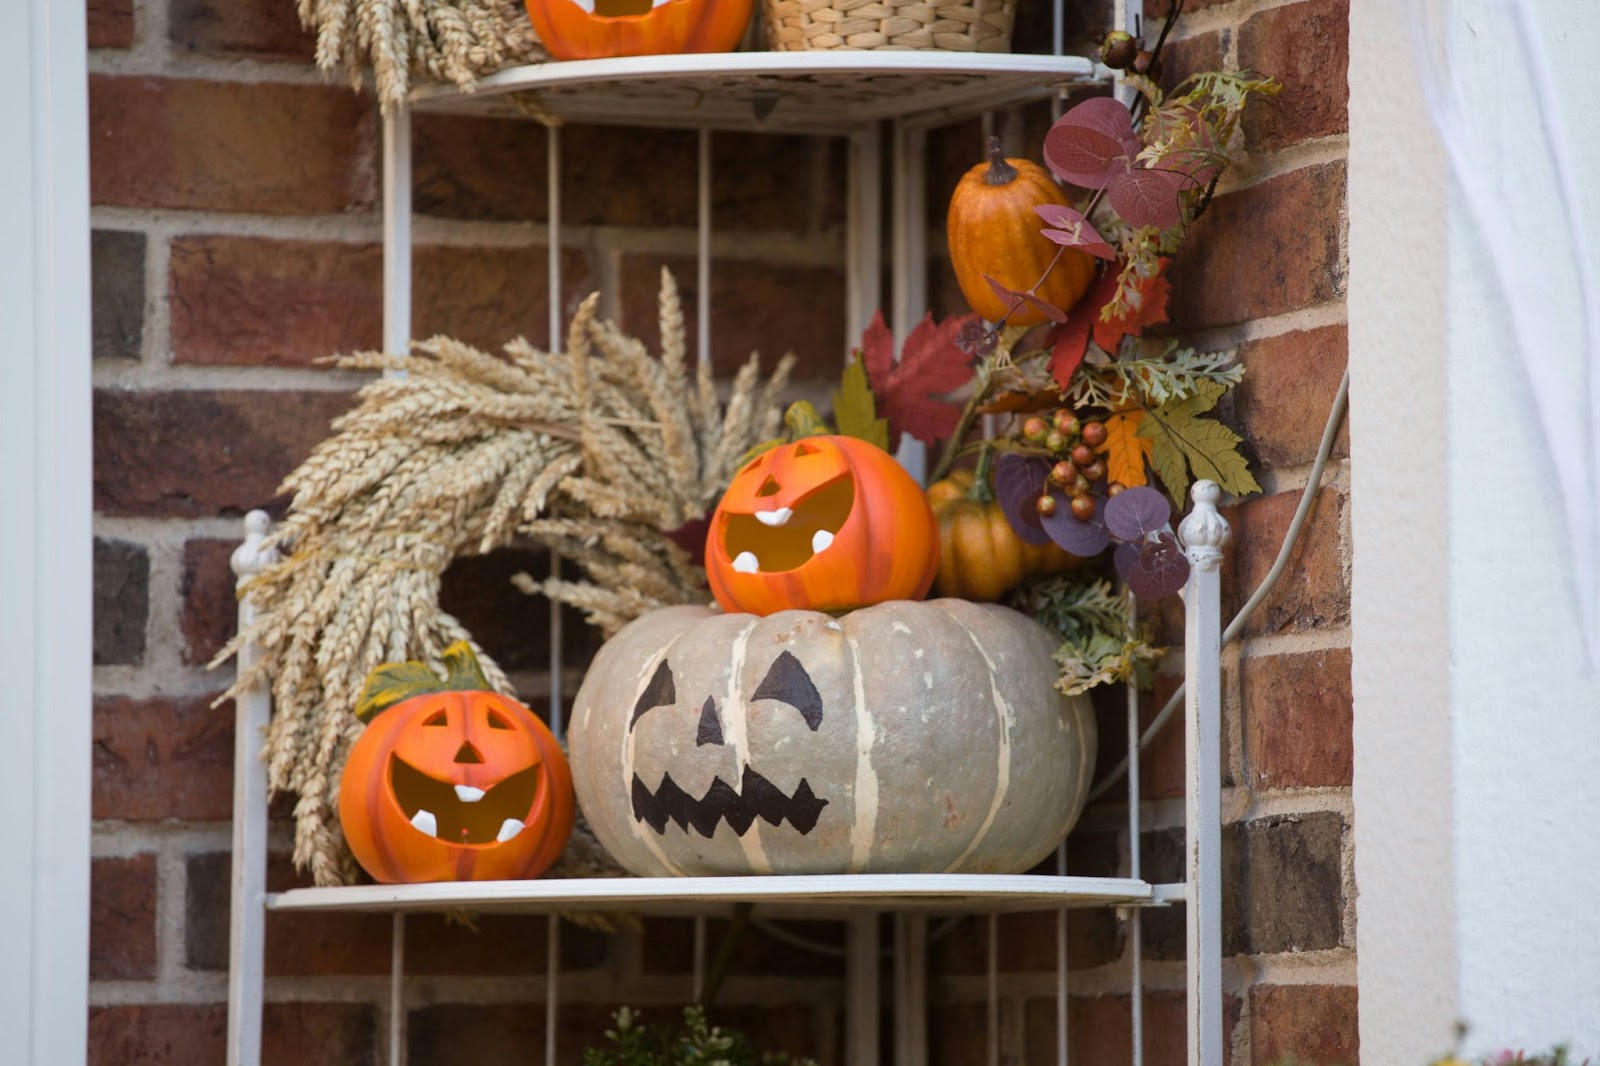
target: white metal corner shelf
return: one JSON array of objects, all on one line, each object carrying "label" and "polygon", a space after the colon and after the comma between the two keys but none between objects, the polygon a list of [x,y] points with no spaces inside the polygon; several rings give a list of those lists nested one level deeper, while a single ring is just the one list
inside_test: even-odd
[{"label": "white metal corner shelf", "polygon": [[621,910],[648,916],[726,916],[737,903],[753,904],[758,918],[838,918],[856,910],[960,914],[1022,912],[1111,905],[1157,905],[1183,900],[1183,884],[1157,885],[1128,878],[966,874],[862,875],[641,878],[546,879],[526,881],[462,882],[296,889],[267,896],[266,907],[278,911],[377,911],[410,913],[467,908],[485,912],[536,913]]},{"label": "white metal corner shelf", "polygon": [[872,121],[898,120],[926,128],[999,108],[1048,98],[1073,85],[1109,81],[1109,71],[1085,57],[936,51],[821,51],[813,52],[742,52],[705,55],[681,54],[544,63],[508,69],[482,79],[469,93],[445,85],[416,88],[410,96],[412,110],[554,120],[573,123],[725,129],[845,135]]},{"label": "white metal corner shelf", "polygon": [[[1228,529],[1198,485],[1196,514],[1179,531],[1194,565],[1187,600],[1187,879],[1179,884],[1150,884],[1140,876],[1139,760],[1129,760],[1127,877],[1068,877],[1064,847],[1056,854],[1056,875],[917,875],[650,879],[612,878],[266,890],[266,778],[260,757],[271,695],[259,686],[237,701],[228,1066],[258,1066],[260,1050],[265,923],[267,912],[385,912],[394,915],[387,1048],[390,1066],[402,1064],[405,1050],[405,914],[453,909],[550,915],[544,1061],[553,1065],[560,981],[558,912],[605,911],[696,918],[695,993],[705,972],[705,917],[727,916],[744,903],[759,917],[826,917],[846,921],[846,1066],[877,1066],[879,1056],[880,915],[894,914],[895,1066],[926,1066],[929,914],[989,916],[989,1066],[998,1066],[996,915],[1034,910],[1057,913],[1056,1063],[1068,1066],[1067,910],[1084,907],[1184,905],[1188,912],[1188,1065],[1221,1066],[1220,811],[1217,776],[1220,736],[1218,560]],[[699,360],[710,360],[712,130],[731,129],[848,137],[845,352],[883,302],[880,277],[890,267],[889,321],[902,337],[926,310],[926,142],[928,129],[998,108],[1048,98],[1073,85],[1110,77],[1089,59],[1062,55],[1063,0],[1055,0],[1055,56],[876,51],[663,56],[556,63],[510,69],[488,77],[470,94],[448,87],[419,88],[383,122],[384,344],[388,351],[406,352],[411,336],[411,112],[535,117],[546,121],[550,337],[562,337],[561,124],[667,125],[699,130],[699,214],[696,292]],[[1142,971],[1139,921],[1128,921],[1134,1066],[1142,1065]],[[261,550],[268,517],[254,511],[233,564],[242,584],[273,559]],[[1133,28],[1143,0],[1110,0],[1114,27]],[[551,607],[551,662],[562,660],[561,614]],[[560,674],[552,671],[549,696],[554,728],[560,732]],[[882,197],[884,169],[893,175],[886,256]],[[1130,750],[1138,745],[1137,699],[1130,693],[1126,712]],[[241,670],[259,662],[260,648],[247,644],[238,655]],[[247,598],[240,605],[240,628],[250,625],[253,608]],[[922,456],[914,451],[901,459],[920,473]],[[886,129],[890,158],[881,158]]]}]

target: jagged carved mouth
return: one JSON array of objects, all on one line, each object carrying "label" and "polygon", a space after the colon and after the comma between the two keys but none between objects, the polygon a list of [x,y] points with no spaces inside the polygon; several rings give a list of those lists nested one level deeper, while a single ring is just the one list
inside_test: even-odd
[{"label": "jagged carved mouth", "polygon": [[512,775],[486,790],[439,780],[408,764],[397,755],[390,754],[390,788],[413,828],[447,843],[469,845],[502,844],[522,831],[532,810],[538,787],[537,764]]},{"label": "jagged carved mouth", "polygon": [[724,544],[734,570],[741,573],[773,573],[795,569],[830,547],[851,513],[854,503],[854,478],[846,474],[801,498],[793,508],[781,507],[756,511],[750,514],[726,512],[723,532]]},{"label": "jagged carved mouth", "polygon": [[695,799],[674,782],[669,774],[664,774],[659,787],[653,793],[636,773],[632,779],[632,800],[634,816],[664,836],[669,820],[685,831],[691,826],[704,837],[710,838],[720,822],[726,821],[738,836],[743,836],[758,816],[776,827],[786,820],[804,836],[814,828],[827,801],[816,797],[803,777],[791,797],[747,765],[743,772],[741,789],[736,790],[718,776],[702,798]]}]

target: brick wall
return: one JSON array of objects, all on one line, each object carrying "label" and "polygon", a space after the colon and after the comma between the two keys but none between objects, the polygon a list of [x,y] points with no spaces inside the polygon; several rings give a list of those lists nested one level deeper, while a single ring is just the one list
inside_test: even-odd
[{"label": "brick wall", "polygon": [[[1200,68],[1256,69],[1283,81],[1283,95],[1252,106],[1244,124],[1246,152],[1173,269],[1172,332],[1205,349],[1236,347],[1248,373],[1221,413],[1247,439],[1264,493],[1226,510],[1235,532],[1224,572],[1224,616],[1229,619],[1270,569],[1299,498],[1347,357],[1345,214],[1347,1],[1332,0],[1192,0],[1169,46],[1167,83]],[[1311,516],[1277,590],[1255,613],[1242,641],[1224,651],[1224,969],[1230,1061],[1239,1066],[1267,1066],[1291,1055],[1302,1063],[1355,1063],[1357,1056],[1352,828],[1348,441],[1342,433]],[[1130,1026],[1128,925],[1109,912],[1083,911],[1069,919],[1072,1062],[1127,1062]],[[1000,924],[1002,1061],[1052,1063],[1056,1041],[1054,916],[1007,917]],[[939,1063],[981,1063],[987,941],[982,919],[967,920],[936,953],[939,1023],[950,1038],[933,1042]],[[1183,1063],[1183,915],[1153,910],[1143,915],[1146,1063],[1161,1066]],[[1143,875],[1156,880],[1182,879],[1183,740],[1180,715],[1142,759]],[[1127,873],[1126,793],[1119,788],[1088,810],[1070,842],[1068,869],[1083,874]],[[981,136],[975,124],[946,131],[932,149],[946,165],[929,193],[930,213],[938,214]],[[1127,731],[1120,693],[1100,700],[1101,768],[1123,757]],[[1033,111],[1002,118],[999,129],[1035,159],[1050,115]],[[1166,644],[1182,644],[1181,610],[1175,599],[1151,616]],[[960,302],[946,264],[934,263],[930,288],[953,311]],[[1169,696],[1178,677],[1168,675],[1142,709],[1146,724]],[[1155,21],[1168,4],[1147,0],[1147,17]],[[1176,653],[1165,668],[1181,676]]]},{"label": "brick wall", "polygon": [[[370,99],[319,82],[287,0],[90,0],[95,396],[95,753],[91,1061],[98,1064],[221,1063],[225,1022],[228,836],[233,709],[209,705],[224,681],[202,667],[234,627],[229,555],[245,510],[271,501],[275,484],[324,434],[359,379],[313,367],[328,352],[378,344],[380,317],[377,125]],[[1354,1061],[1346,474],[1342,467],[1324,491],[1295,564],[1227,662],[1228,974],[1233,1062],[1264,1064],[1285,1053],[1324,1062]],[[1330,1],[1193,3],[1173,56],[1177,65],[1251,64],[1283,77],[1289,93],[1248,124],[1250,149],[1181,265],[1175,321],[1199,343],[1238,347],[1252,371],[1227,414],[1253,441],[1268,494],[1237,508],[1227,593],[1234,604],[1271,563],[1343,364],[1344,6]],[[753,348],[798,350],[806,377],[832,373],[843,334],[841,145],[799,138],[717,135],[714,357],[726,369]],[[416,328],[492,345],[518,332],[546,341],[545,132],[533,124],[420,118],[416,135]],[[653,341],[655,270],[666,261],[693,290],[694,135],[573,128],[564,132],[566,159],[586,162],[564,186],[564,304],[600,287],[626,325]],[[542,1040],[544,921],[496,917],[469,930],[428,919],[409,925],[412,1065],[525,1058]],[[278,917],[269,926],[268,1063],[376,1062],[384,1052],[389,930],[384,918]],[[689,924],[654,921],[641,936],[565,932],[561,1046],[569,1056],[615,1003],[676,1003],[688,997]],[[727,992],[736,1016],[791,1049],[837,1059],[840,1027],[838,960],[795,953],[755,934],[740,943]],[[1098,910],[1072,917],[1073,1061],[1116,1062],[1127,1046],[1126,926]],[[545,687],[544,612],[506,588],[505,576],[539,558],[493,558],[456,565],[444,599],[533,694]],[[1046,1062],[1054,1054],[1053,917],[1002,921],[1002,1050],[1008,1062]],[[959,922],[936,950],[934,1053],[940,1062],[982,1062],[984,923]],[[1148,1062],[1181,1058],[1181,915],[1149,914],[1146,921]],[[1146,873],[1177,877],[1182,741],[1174,728],[1145,760]],[[1071,846],[1073,871],[1110,874],[1126,863],[1123,811],[1112,802],[1091,809]],[[976,157],[977,128],[958,126],[936,140],[929,210],[937,217],[956,175]],[[1000,116],[1036,151],[1047,115]],[[567,672],[574,683],[595,642],[575,623]],[[1122,729],[1108,702],[1101,765],[1117,759]],[[276,854],[273,886],[295,883],[285,858]],[[949,295],[948,270],[935,263],[932,291]],[[274,826],[274,853],[289,841],[282,818]],[[837,926],[803,930],[836,942]]]}]

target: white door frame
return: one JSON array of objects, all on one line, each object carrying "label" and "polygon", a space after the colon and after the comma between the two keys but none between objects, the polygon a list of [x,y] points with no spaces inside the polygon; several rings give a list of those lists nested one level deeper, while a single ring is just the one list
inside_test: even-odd
[{"label": "white door frame", "polygon": [[92,679],[92,485],[88,155],[85,9],[82,0],[25,0],[0,43],[0,307],[0,587],[0,675],[7,689],[0,701],[0,728],[12,757],[0,779],[0,805],[12,830],[11,862],[0,863],[0,1024],[7,1059],[39,1066],[80,1066],[85,1060],[87,1022]]}]

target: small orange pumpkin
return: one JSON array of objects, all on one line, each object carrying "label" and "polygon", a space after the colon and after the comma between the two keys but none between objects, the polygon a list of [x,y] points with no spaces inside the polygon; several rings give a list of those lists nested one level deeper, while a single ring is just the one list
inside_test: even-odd
[{"label": "small orange pumpkin", "polygon": [[368,725],[352,747],[340,783],[339,814],[345,836],[359,864],[380,883],[517,879],[537,877],[561,855],[574,823],[575,797],[567,760],[549,729],[522,704],[493,692],[468,644],[458,641],[443,654],[449,674],[442,681],[423,663],[386,664],[367,677],[355,712]]},{"label": "small orange pumpkin", "polygon": [[814,435],[772,448],[751,460],[735,475],[713,515],[706,545],[706,567],[711,589],[724,611],[765,615],[788,609],[843,611],[891,600],[923,598],[930,587],[938,567],[938,538],[934,518],[919,486],[887,452],[864,440],[844,435]]},{"label": "small orange pumpkin", "polygon": [[1083,562],[1055,544],[1034,545],[1020,539],[987,485],[987,478],[980,484],[971,470],[965,468],[930,486],[926,494],[939,526],[941,554],[934,590],[939,595],[993,603],[1028,577],[1061,573]]},{"label": "small orange pumpkin", "polygon": [[[1044,225],[1034,208],[1048,204],[1070,207],[1068,199],[1047,171],[1027,159],[1003,157],[998,138],[989,138],[989,160],[972,168],[962,177],[950,201],[947,219],[947,245],[959,287],[972,309],[989,322],[999,321],[1014,301],[998,295],[984,278],[986,274],[1013,291],[1028,291],[1040,280],[1059,247],[1040,233]],[[1067,249],[1034,295],[1065,311],[1087,292],[1095,273],[1095,258],[1075,249]],[[1044,313],[1024,303],[1007,320],[1014,325],[1036,325],[1045,321]]]},{"label": "small orange pumpkin", "polygon": [[754,0],[654,0],[572,0],[525,0],[530,19],[542,43],[555,58],[565,60],[679,53],[727,52],[735,49],[750,19]]}]

